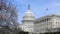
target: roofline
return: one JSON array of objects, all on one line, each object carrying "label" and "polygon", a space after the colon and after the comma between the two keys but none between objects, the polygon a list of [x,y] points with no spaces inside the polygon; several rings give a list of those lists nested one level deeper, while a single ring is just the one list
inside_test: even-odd
[{"label": "roofline", "polygon": [[51,14],[49,15],[43,16],[37,19],[36,18],[34,22],[44,19],[54,17],[55,16],[60,18],[60,15],[55,14]]}]

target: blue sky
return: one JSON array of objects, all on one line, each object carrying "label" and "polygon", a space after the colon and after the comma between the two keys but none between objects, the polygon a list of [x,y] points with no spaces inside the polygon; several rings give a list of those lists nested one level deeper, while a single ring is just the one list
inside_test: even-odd
[{"label": "blue sky", "polygon": [[[32,12],[35,17],[36,18],[40,18],[38,17],[44,16],[50,14],[60,14],[60,0],[11,0],[14,5],[16,6],[18,14],[18,22],[21,23],[21,21],[23,18],[24,14],[26,11],[28,7],[28,4],[30,4],[30,7]],[[46,10],[48,7],[48,11]]]}]

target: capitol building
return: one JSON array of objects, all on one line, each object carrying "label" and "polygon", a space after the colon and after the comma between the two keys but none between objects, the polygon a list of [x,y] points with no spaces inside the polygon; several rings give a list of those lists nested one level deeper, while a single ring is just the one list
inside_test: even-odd
[{"label": "capitol building", "polygon": [[60,31],[60,15],[54,14],[52,14],[40,17],[40,18],[35,19],[35,17],[33,15],[32,11],[30,9],[30,5],[28,5],[28,8],[23,17],[22,24],[21,25],[21,29],[26,32],[36,33],[37,34],[49,32],[55,32]]}]

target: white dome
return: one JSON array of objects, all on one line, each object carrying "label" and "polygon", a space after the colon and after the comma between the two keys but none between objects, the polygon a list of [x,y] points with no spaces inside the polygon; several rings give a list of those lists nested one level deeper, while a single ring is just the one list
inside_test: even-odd
[{"label": "white dome", "polygon": [[28,10],[26,11],[24,17],[23,15],[23,20],[34,20],[35,18],[32,13],[30,9],[30,5],[28,5]]},{"label": "white dome", "polygon": [[28,9],[25,13],[24,17],[25,16],[33,16],[33,15],[30,9]]},{"label": "white dome", "polygon": [[22,30],[24,31],[33,32],[34,30],[33,31],[34,27],[32,26],[34,26],[33,22],[35,19],[35,18],[32,13],[30,9],[30,5],[28,5],[28,7],[27,12],[26,10],[24,17],[23,15],[22,26]]}]

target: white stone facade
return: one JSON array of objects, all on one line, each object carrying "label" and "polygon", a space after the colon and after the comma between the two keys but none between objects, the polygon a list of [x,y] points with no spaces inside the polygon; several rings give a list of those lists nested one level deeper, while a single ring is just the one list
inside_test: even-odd
[{"label": "white stone facade", "polygon": [[[47,15],[49,16],[45,16],[41,18],[35,20],[34,24],[35,22],[34,26],[35,25],[34,31],[35,29],[35,33],[41,33],[50,32],[54,32],[58,31],[58,28],[60,28],[60,16],[56,15]],[[55,29],[55,30],[54,31],[54,29]]]}]

